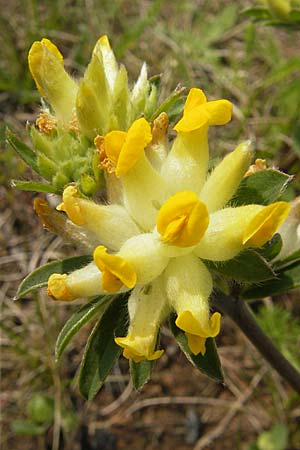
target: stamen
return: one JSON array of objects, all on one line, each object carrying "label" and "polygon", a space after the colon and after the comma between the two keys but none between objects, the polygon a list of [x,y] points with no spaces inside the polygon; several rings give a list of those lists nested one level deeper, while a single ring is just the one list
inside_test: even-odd
[{"label": "stamen", "polygon": [[53,130],[55,130],[57,126],[57,121],[55,117],[49,113],[47,112],[41,112],[36,120],[36,126],[38,127],[39,131],[49,136],[50,135],[52,134]]},{"label": "stamen", "polygon": [[164,140],[166,136],[169,123],[168,117],[166,113],[162,112],[154,121],[152,127],[152,142],[153,144],[157,144],[163,141],[165,141]]},{"label": "stamen", "polygon": [[258,172],[268,169],[267,168],[266,160],[264,159],[256,159],[254,164],[250,165],[249,169],[248,170],[245,174],[244,177],[247,177]]},{"label": "stamen", "polygon": [[94,140],[94,143],[98,151],[99,155],[99,162],[100,160],[98,167],[103,170],[110,174],[115,173],[116,167],[115,163],[108,157],[105,148],[105,139],[103,136],[97,135]]}]

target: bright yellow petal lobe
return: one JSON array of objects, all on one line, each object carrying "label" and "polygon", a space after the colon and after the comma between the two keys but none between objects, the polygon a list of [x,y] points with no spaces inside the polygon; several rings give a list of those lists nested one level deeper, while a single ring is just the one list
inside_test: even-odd
[{"label": "bright yellow petal lobe", "polygon": [[110,254],[107,253],[107,249],[103,246],[97,246],[94,252],[94,260],[96,265],[102,272],[102,286],[105,291],[110,292],[116,292],[124,285],[130,289],[134,287],[136,283],[137,278],[136,273],[132,265],[119,256]]},{"label": "bright yellow petal lobe", "polygon": [[222,125],[230,121],[232,113],[232,104],[228,101],[223,99],[214,101],[207,102],[203,91],[199,89],[193,88],[188,95],[184,109],[183,116],[175,126],[174,128],[177,132],[188,133],[196,130],[206,125]]},{"label": "bright yellow petal lobe", "polygon": [[140,158],[143,153],[146,146],[151,142],[152,138],[151,129],[150,125],[144,118],[140,118],[133,122],[133,123],[129,129],[124,143],[120,152],[116,168],[116,175],[118,176],[126,174],[136,163]]},{"label": "bright yellow petal lobe", "polygon": [[227,123],[231,120],[232,112],[232,103],[227,100],[222,99],[220,100],[212,101],[208,102],[205,106],[205,108],[209,116],[209,125],[223,125]]},{"label": "bright yellow petal lobe", "polygon": [[184,108],[184,114],[185,114],[191,111],[195,108],[207,103],[207,101],[206,97],[204,93],[201,89],[195,88],[191,88],[187,97]]},{"label": "bright yellow petal lobe", "polygon": [[182,119],[175,125],[174,130],[178,132],[188,133],[196,130],[202,127],[207,124],[208,124],[209,120],[209,116],[204,106],[199,106],[194,108],[183,115]]},{"label": "bright yellow petal lobe", "polygon": [[152,361],[150,360],[155,360],[159,358],[164,352],[164,350],[159,350],[153,351],[152,349],[153,345],[152,341],[150,337],[140,337],[138,336],[132,337],[126,336],[128,337],[121,337],[115,338],[115,342],[124,349],[123,356],[128,359],[132,359],[135,362],[139,362],[146,359]]},{"label": "bright yellow petal lobe", "polygon": [[48,287],[47,294],[56,300],[69,301],[71,301],[75,298],[69,291],[66,284],[67,274],[53,274],[49,277],[48,282]]},{"label": "bright yellow petal lobe", "polygon": [[254,217],[250,222],[243,234],[243,244],[252,247],[260,247],[266,243],[274,234],[283,222],[289,213],[290,207],[289,203],[285,202],[277,202],[267,206]]},{"label": "bright yellow petal lobe", "polygon": [[204,326],[200,324],[200,323],[194,316],[190,311],[182,311],[178,316],[175,323],[179,328],[188,333],[205,338],[208,337],[214,337],[218,335],[220,330],[220,323],[221,317],[220,313],[216,312],[212,315],[208,323]]},{"label": "bright yellow petal lobe", "polygon": [[72,222],[77,225],[80,226],[84,225],[85,221],[84,220],[80,209],[80,205],[78,199],[78,192],[76,186],[68,186],[63,193],[63,203],[56,208],[59,210],[65,211]]},{"label": "bright yellow petal lobe", "polygon": [[199,337],[199,336],[188,333],[186,333],[187,341],[188,339],[188,344],[189,348],[194,355],[198,355],[200,352],[203,356],[204,355],[206,351],[206,347],[205,342],[206,344],[206,338]]},{"label": "bright yellow petal lobe", "polygon": [[159,212],[157,219],[157,230],[161,235],[164,242],[181,247],[187,247],[195,245],[199,242],[206,230],[209,222],[209,217],[207,209],[204,203],[199,200],[197,195],[191,191],[181,191],[171,197],[164,203]]},{"label": "bright yellow petal lobe", "polygon": [[104,144],[105,152],[108,158],[113,164],[116,167],[119,157],[121,151],[126,139],[127,133],[123,131],[116,130],[109,132],[104,138]]}]

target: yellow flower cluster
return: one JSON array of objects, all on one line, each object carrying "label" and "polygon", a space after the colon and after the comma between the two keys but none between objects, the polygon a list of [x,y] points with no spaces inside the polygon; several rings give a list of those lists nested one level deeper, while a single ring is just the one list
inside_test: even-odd
[{"label": "yellow flower cluster", "polygon": [[[102,294],[125,292],[131,290],[128,303],[130,321],[127,337],[115,337],[116,343],[124,349],[124,356],[137,362],[145,359],[154,360],[161,356],[162,350],[157,349],[157,335],[162,321],[173,311],[177,314],[176,325],[186,333],[189,347],[193,354],[205,353],[205,342],[208,337],[215,337],[220,331],[220,314],[216,312],[210,316],[209,298],[213,288],[212,277],[203,260],[225,261],[233,258],[245,248],[261,246],[271,238],[288,214],[289,205],[283,201],[266,206],[253,204],[237,207],[228,206],[230,201],[251,163],[253,153],[249,142],[242,143],[219,163],[212,172],[208,174],[208,130],[210,126],[226,124],[231,118],[232,106],[228,100],[207,101],[202,90],[193,87],[188,94],[182,117],[175,126],[176,137],[172,140],[168,138],[168,118],[164,112],[151,124],[143,116],[131,121],[126,128],[116,127],[93,137],[100,159],[100,166],[106,173],[107,201],[103,204],[82,198],[75,185],[68,185],[63,192],[63,201],[57,208],[67,214],[69,220],[88,236],[94,249],[92,262],[85,267],[68,274],[52,274],[48,282],[48,293],[55,299],[65,301]],[[66,102],[74,106],[73,83],[66,89],[65,98],[57,98],[54,85],[48,82],[50,72],[68,84],[64,72],[55,73],[61,58],[48,42],[42,42],[32,48],[29,58],[34,79],[42,95],[46,95],[55,112],[62,114],[57,120],[71,119],[69,106],[64,116]],[[49,59],[49,70],[47,76],[38,69],[36,53],[46,51]],[[112,70],[113,62],[107,58],[107,73]],[[80,118],[80,101],[77,96],[77,112]],[[55,70],[49,55],[49,50],[55,60]],[[92,123],[98,119],[93,114]]]}]

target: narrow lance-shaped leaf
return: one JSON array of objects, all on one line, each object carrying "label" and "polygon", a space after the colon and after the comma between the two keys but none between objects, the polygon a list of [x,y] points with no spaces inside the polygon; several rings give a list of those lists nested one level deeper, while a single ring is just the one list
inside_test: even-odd
[{"label": "narrow lance-shaped leaf", "polygon": [[37,157],[33,150],[24,143],[15,135],[10,131],[12,130],[7,129],[6,132],[6,137],[7,141],[9,144],[24,161],[24,162],[36,172],[39,173],[39,169],[37,163]]},{"label": "narrow lance-shaped leaf", "polygon": [[152,121],[159,116],[162,112],[167,112],[168,114],[170,109],[171,110],[174,106],[178,104],[179,101],[180,105],[180,108],[181,106],[183,110],[183,105],[180,99],[181,99],[182,96],[186,89],[185,87],[177,87],[171,94],[158,108],[153,114],[150,120],[151,121]]},{"label": "narrow lance-shaped leaf", "polygon": [[65,324],[60,333],[58,337],[56,342],[55,353],[56,360],[58,361],[66,347],[74,336],[80,329],[97,315],[99,315],[107,305],[108,302],[112,300],[113,296],[107,295],[105,296],[100,296],[92,300],[83,306],[72,315]]},{"label": "narrow lance-shaped leaf", "polygon": [[204,356],[200,354],[195,356],[190,350],[187,343],[187,339],[184,332],[176,326],[175,322],[176,318],[175,314],[170,316],[170,327],[173,334],[179,345],[189,361],[197,368],[211,378],[219,382],[223,382],[223,375],[221,366],[213,337],[206,340],[206,352]]},{"label": "narrow lance-shaped leaf", "polygon": [[138,390],[142,389],[145,384],[150,379],[152,367],[153,367],[153,361],[151,361],[145,360],[137,363],[131,360],[130,361],[130,372],[133,385],[136,390]]},{"label": "narrow lance-shaped leaf", "polygon": [[11,184],[12,187],[20,190],[31,191],[47,193],[53,193],[57,194],[59,193],[57,189],[53,186],[49,184],[36,182],[28,181],[17,180],[13,180],[12,179]]},{"label": "narrow lance-shaped leaf", "polygon": [[230,202],[237,206],[248,204],[256,204],[267,205],[277,200],[283,193],[293,178],[293,177],[276,170],[270,169],[261,171],[249,176],[245,177],[240,184],[236,193]]},{"label": "narrow lance-shaped leaf", "polygon": [[238,281],[255,282],[259,282],[274,278],[276,276],[270,265],[268,263],[262,256],[255,251],[249,249],[242,252],[233,259],[225,262],[219,262],[205,261],[205,263],[209,269]]},{"label": "narrow lance-shaped leaf", "polygon": [[48,279],[51,274],[56,273],[66,273],[71,272],[82,267],[87,264],[92,260],[92,257],[88,255],[82,256],[74,257],[49,263],[35,270],[28,275],[22,282],[19,287],[15,297],[16,300],[33,291],[43,287],[47,285]]},{"label": "narrow lance-shaped leaf", "polygon": [[81,394],[85,399],[90,400],[94,398],[102,386],[114,363],[120,355],[122,350],[114,341],[115,336],[122,336],[126,333],[128,325],[127,294],[116,297],[111,305],[107,309],[94,328],[88,340],[83,357],[79,379],[79,389]]},{"label": "narrow lance-shaped leaf", "polygon": [[300,264],[300,250],[297,250],[288,257],[283,260],[279,260],[274,263],[274,266],[275,270],[285,270],[289,268],[291,268],[299,264]]},{"label": "narrow lance-shaped leaf", "polygon": [[276,279],[268,281],[259,285],[248,287],[242,294],[243,298],[248,299],[262,298],[267,296],[278,295],[286,292],[292,289],[299,288],[300,286],[300,264],[296,265],[298,266],[292,268],[285,271],[279,272]]}]

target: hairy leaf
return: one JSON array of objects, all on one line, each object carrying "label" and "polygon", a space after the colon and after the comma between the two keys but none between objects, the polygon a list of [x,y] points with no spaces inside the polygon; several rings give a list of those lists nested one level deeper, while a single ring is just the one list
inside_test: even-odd
[{"label": "hairy leaf", "polygon": [[49,184],[45,183],[17,180],[13,180],[12,179],[11,184],[12,187],[20,190],[31,191],[47,193],[54,193],[58,194],[59,193],[57,189],[53,186]]},{"label": "hairy leaf", "polygon": [[256,204],[267,205],[277,200],[283,193],[288,185],[292,180],[293,177],[273,169],[269,169],[261,171],[249,176],[245,177],[240,184],[236,193],[231,201],[235,206],[239,206],[247,204]]},{"label": "hairy leaf", "polygon": [[251,299],[260,298],[273,295],[278,295],[286,292],[292,289],[299,288],[300,286],[300,263],[298,265],[285,271],[279,272],[276,279],[267,281],[258,285],[252,286],[243,291],[242,296],[246,299]]},{"label": "hairy leaf", "polygon": [[75,334],[87,323],[96,315],[101,314],[104,308],[107,304],[113,297],[109,295],[103,295],[105,296],[100,296],[92,300],[83,306],[71,316],[65,324],[60,333],[58,337],[56,342],[55,353],[56,360],[59,360],[63,352]]},{"label": "hairy leaf", "polygon": [[122,349],[114,342],[114,336],[123,336],[126,332],[128,324],[127,295],[121,295],[116,297],[95,326],[88,340],[83,357],[79,379],[79,389],[81,394],[85,399],[90,400],[94,398],[102,386],[113,365],[121,353]]},{"label": "hairy leaf", "polygon": [[6,131],[6,138],[8,143],[24,161],[24,162],[36,172],[39,173],[39,169],[37,163],[37,159],[36,155],[33,150],[24,143],[15,135],[7,128]]},{"label": "hairy leaf", "polygon": [[153,361],[150,361],[146,360],[136,363],[135,362],[131,360],[130,363],[130,371],[131,377],[133,384],[134,388],[138,390],[142,389],[145,384],[150,379],[152,367],[153,367]]},{"label": "hairy leaf", "polygon": [[233,259],[223,262],[219,262],[205,261],[205,263],[209,269],[238,281],[252,282],[258,282],[271,279],[275,277],[275,273],[264,258],[254,250],[247,249],[242,252]]}]

